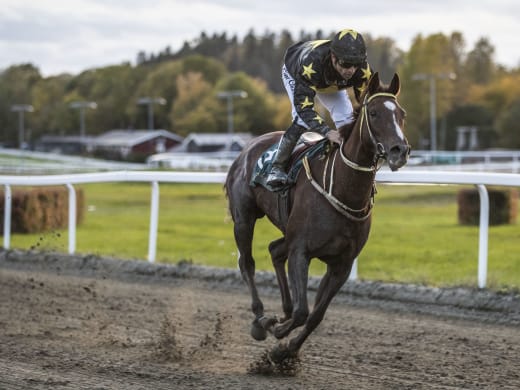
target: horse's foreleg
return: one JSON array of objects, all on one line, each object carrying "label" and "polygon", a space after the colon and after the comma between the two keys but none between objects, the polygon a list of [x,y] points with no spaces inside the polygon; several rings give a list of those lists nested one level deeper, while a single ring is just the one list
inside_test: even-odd
[{"label": "horse's foreleg", "polygon": [[303,253],[295,252],[289,254],[289,274],[293,303],[293,308],[291,318],[280,324],[275,325],[273,333],[276,338],[281,338],[285,337],[294,329],[302,325],[306,322],[309,312],[307,297],[307,286],[308,278],[309,260]]},{"label": "horse's foreleg", "polygon": [[285,238],[283,237],[270,243],[269,248],[272,260],[273,266],[275,270],[281,295],[282,307],[284,313],[284,317],[281,321],[285,321],[290,318],[292,314],[293,306],[286,274],[285,267],[287,259],[287,248]]},{"label": "horse's foreleg", "polygon": [[[351,270],[352,262],[345,264],[341,264],[334,267],[328,266],[327,271],[321,282],[317,293],[315,305],[308,317],[305,325],[297,336],[290,340],[285,350],[287,356],[293,355],[297,353],[303,343],[312,332],[319,324],[322,320],[329,305],[333,298],[347,280]],[[276,353],[280,354],[277,348]]]},{"label": "horse's foreleg", "polygon": [[252,337],[258,340],[264,340],[267,336],[265,328],[258,321],[264,317],[264,307],[258,293],[254,278],[255,272],[255,262],[252,253],[252,243],[255,221],[254,219],[252,222],[246,223],[235,222],[234,229],[234,233],[239,253],[238,261],[241,274],[249,289],[252,300],[251,309],[255,316],[255,320],[253,322],[251,332]]}]

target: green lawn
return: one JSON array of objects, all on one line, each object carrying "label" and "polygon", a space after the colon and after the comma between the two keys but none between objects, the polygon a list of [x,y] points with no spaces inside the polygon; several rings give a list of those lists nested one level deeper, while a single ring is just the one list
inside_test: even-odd
[{"label": "green lawn", "polygon": [[[432,286],[476,286],[478,250],[478,227],[459,226],[457,222],[456,186],[423,186],[379,185],[369,242],[360,256],[358,272],[361,279],[424,284]],[[185,260],[198,264],[230,268],[236,268],[237,253],[233,238],[232,224],[227,213],[227,203],[221,185],[185,184],[160,184],[160,209],[157,251],[157,261],[172,263]],[[134,259],[145,259],[148,251],[150,185],[138,183],[107,183],[83,185],[86,202],[85,220],[77,231],[77,252]],[[490,226],[489,237],[488,287],[496,290],[520,288],[520,255],[518,255],[520,232],[516,225]],[[67,251],[67,230],[34,235],[13,234],[11,242],[13,248]],[[257,223],[254,244],[254,253],[259,270],[272,270],[266,244],[280,235],[265,218]],[[314,261],[310,272],[315,275],[323,274],[324,266],[318,261]]]}]

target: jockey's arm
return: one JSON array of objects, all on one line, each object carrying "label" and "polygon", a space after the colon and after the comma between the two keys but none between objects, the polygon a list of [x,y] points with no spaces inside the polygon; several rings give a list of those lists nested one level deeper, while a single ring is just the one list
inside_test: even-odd
[{"label": "jockey's arm", "polygon": [[316,91],[307,83],[296,80],[296,84],[294,94],[294,107],[298,116],[305,124],[307,128],[311,131],[317,132],[325,136],[331,130],[321,117],[315,110],[314,99],[315,101]]}]

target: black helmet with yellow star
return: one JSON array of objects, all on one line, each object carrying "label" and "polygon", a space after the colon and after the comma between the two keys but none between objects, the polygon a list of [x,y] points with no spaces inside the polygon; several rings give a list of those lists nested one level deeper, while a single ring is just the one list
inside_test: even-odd
[{"label": "black helmet with yellow star", "polygon": [[344,29],[335,34],[331,44],[331,50],[340,61],[351,64],[360,64],[366,61],[367,56],[365,43],[361,34],[354,30],[350,29]]}]

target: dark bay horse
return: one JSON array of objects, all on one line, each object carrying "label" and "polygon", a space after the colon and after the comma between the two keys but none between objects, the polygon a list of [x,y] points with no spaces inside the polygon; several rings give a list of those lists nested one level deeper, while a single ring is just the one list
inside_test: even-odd
[{"label": "dark bay horse", "polygon": [[[349,276],[353,262],[365,245],[369,234],[374,193],[375,177],[379,160],[385,159],[393,172],[407,163],[410,148],[403,132],[405,113],[396,100],[400,87],[399,77],[396,73],[389,85],[382,84],[376,72],[370,80],[361,98],[362,105],[357,110],[356,120],[349,136],[345,139],[346,128],[339,129],[342,142],[323,160],[316,159],[304,162],[306,172],[300,172],[295,184],[289,191],[290,207],[288,218],[281,218],[278,208],[278,194],[271,192],[260,186],[253,187],[249,185],[254,166],[264,151],[279,140],[281,132],[267,133],[253,140],[242,152],[231,166],[226,179],[225,188],[229,202],[229,208],[234,224],[234,234],[239,253],[239,268],[252,296],[252,308],[255,318],[252,324],[251,335],[258,340],[265,339],[269,330],[278,340],[287,337],[295,328],[303,326],[299,333],[286,343],[280,342],[269,354],[272,361],[279,363],[288,357],[295,356],[306,339],[322,320],[329,304]],[[284,317],[279,321],[274,317],[266,317],[255,283],[255,263],[252,253],[253,234],[256,220],[265,216],[283,233],[282,237],[270,243],[269,249],[280,290]],[[307,289],[309,264],[312,258],[318,258],[327,265],[327,270],[320,283],[312,311],[308,310]],[[288,260],[288,278],[285,266]]]}]

